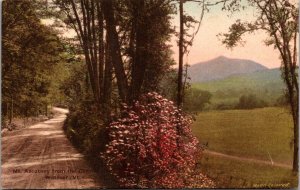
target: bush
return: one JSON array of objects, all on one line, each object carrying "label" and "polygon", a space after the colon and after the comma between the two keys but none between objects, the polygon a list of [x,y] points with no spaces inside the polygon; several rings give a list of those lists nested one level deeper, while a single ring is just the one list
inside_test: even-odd
[{"label": "bush", "polygon": [[197,89],[190,89],[187,91],[186,92],[184,100],[184,110],[189,111],[201,111],[209,104],[212,97],[212,94],[208,91],[201,90]]},{"label": "bush", "polygon": [[64,126],[65,131],[67,136],[74,144],[77,147],[83,152],[88,155],[98,155],[102,149],[104,151],[106,141],[105,136],[105,132],[104,123],[101,119],[100,115],[97,111],[96,107],[94,106],[94,102],[89,102],[85,101],[81,103],[83,104],[79,104],[76,110],[71,109]]},{"label": "bush", "polygon": [[282,95],[276,99],[275,106],[288,106],[289,104],[289,102],[287,96],[283,94],[284,95]]},{"label": "bush", "polygon": [[189,183],[190,175],[195,165],[195,157],[199,152],[197,146],[199,141],[191,134],[191,118],[182,114],[174,105],[172,102],[155,93],[149,93],[142,96],[140,100],[135,102],[132,106],[123,105],[123,107],[120,118],[110,124],[109,129],[109,142],[106,146],[106,150],[101,156],[109,170],[116,177],[121,187],[158,188],[180,188],[184,187]]},{"label": "bush", "polygon": [[248,95],[242,95],[239,100],[239,102],[236,107],[238,109],[250,109],[266,107],[267,105],[268,104],[264,101],[259,99],[254,95],[250,95],[252,94]]},{"label": "bush", "polygon": [[236,107],[235,104],[237,103],[223,102],[225,103],[220,103],[215,105],[214,108],[214,109],[219,110],[230,110],[235,108]]}]

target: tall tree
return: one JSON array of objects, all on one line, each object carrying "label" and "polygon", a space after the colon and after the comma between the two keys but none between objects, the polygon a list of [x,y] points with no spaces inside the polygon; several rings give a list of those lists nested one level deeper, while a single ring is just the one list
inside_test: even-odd
[{"label": "tall tree", "polygon": [[178,70],[177,93],[177,106],[180,107],[182,106],[183,98],[183,54],[184,56],[183,47],[184,27],[183,16],[183,1],[185,0],[180,0],[179,3],[179,9],[180,23],[179,40],[179,59]]},{"label": "tall tree", "polygon": [[47,100],[43,97],[48,96],[52,81],[51,82],[51,77],[55,67],[61,60],[60,53],[63,49],[62,45],[55,32],[51,29],[41,24],[39,17],[38,6],[34,1],[24,0],[9,1],[8,0],[3,2],[2,6],[3,10],[2,35],[3,48],[2,55],[2,98],[3,112],[4,116],[9,115],[11,121],[14,112],[19,115],[28,116],[35,113],[35,114],[43,107]]},{"label": "tall tree", "polygon": [[109,43],[110,51],[110,56],[112,60],[116,75],[119,92],[120,97],[123,102],[126,102],[127,100],[128,83],[123,63],[122,59],[120,41],[119,43],[119,38],[116,26],[117,27],[114,14],[114,0],[103,0],[103,5],[104,15],[107,26],[106,25],[108,39],[107,43]]},{"label": "tall tree", "polygon": [[282,77],[286,85],[286,96],[288,100],[293,119],[294,137],[293,141],[294,149],[293,170],[298,172],[298,149],[299,137],[299,110],[298,103],[299,95],[298,80],[297,67],[298,69],[297,60],[297,39],[299,31],[298,28],[298,21],[299,11],[298,4],[292,3],[295,1],[285,0],[248,0],[249,5],[255,7],[258,11],[259,15],[254,22],[243,22],[239,20],[230,27],[228,34],[223,34],[224,37],[223,42],[227,47],[231,48],[237,45],[239,41],[241,41],[243,34],[253,32],[257,30],[263,30],[269,35],[269,39],[266,40],[266,45],[273,45],[279,52],[282,63],[281,67]]},{"label": "tall tree", "polygon": [[[184,99],[185,91],[188,87],[188,78],[189,80],[187,69],[188,71],[188,63],[187,61],[184,65],[184,55],[188,55],[190,50],[189,49],[192,45],[195,38],[200,28],[202,20],[204,16],[205,11],[207,11],[209,6],[215,5],[210,2],[211,1],[199,0],[179,0],[179,36],[178,45],[179,51],[177,82],[177,96],[176,100],[177,104],[178,107],[182,107],[184,102],[183,103]],[[196,19],[185,12],[184,11],[184,3],[197,3],[201,8],[199,12],[200,16],[199,20],[196,20]],[[190,29],[194,29],[192,33],[191,34]]]},{"label": "tall tree", "polygon": [[[90,78],[90,82],[94,93],[94,97],[100,105],[108,100],[102,98],[110,96],[103,96],[108,90],[104,84],[105,79],[111,78],[113,87],[117,83],[119,97],[122,102],[130,103],[139,98],[142,93],[149,91],[154,90],[158,87],[159,79],[172,63],[170,49],[165,43],[170,39],[172,30],[171,26],[170,17],[174,10],[170,0],[139,1],[133,0],[120,1],[114,0],[103,0],[99,1],[91,0],[67,0],[69,1],[56,0],[55,3],[62,14],[61,19],[75,30],[81,45],[86,61]],[[102,50],[95,51],[95,46]],[[106,77],[105,74],[112,75],[112,77]],[[92,31],[101,31],[99,34]]]}]

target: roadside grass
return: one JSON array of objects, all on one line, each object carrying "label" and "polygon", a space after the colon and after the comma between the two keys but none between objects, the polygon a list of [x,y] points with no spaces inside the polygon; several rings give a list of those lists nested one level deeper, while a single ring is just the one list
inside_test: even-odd
[{"label": "roadside grass", "polygon": [[196,120],[193,124],[193,133],[197,136],[201,143],[208,143],[208,149],[214,151],[226,154],[269,161],[272,159],[273,161],[288,164],[292,164],[292,154],[293,152],[291,144],[293,133],[292,119],[287,109],[270,107],[269,108],[265,108],[249,110],[229,110],[204,112],[200,113],[196,116]]},{"label": "roadside grass", "polygon": [[297,187],[298,181],[298,177],[289,169],[281,168],[279,167],[261,164],[244,161],[233,160],[226,158],[213,155],[204,154],[199,161],[198,169],[216,182],[216,188],[275,188],[280,189],[289,188],[293,188]]}]

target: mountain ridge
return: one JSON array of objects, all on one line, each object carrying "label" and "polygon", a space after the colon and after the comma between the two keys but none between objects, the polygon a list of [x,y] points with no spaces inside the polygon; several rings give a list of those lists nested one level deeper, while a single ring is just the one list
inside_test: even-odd
[{"label": "mountain ridge", "polygon": [[206,61],[197,63],[193,65],[188,68],[188,74],[191,79],[191,83],[204,82],[222,79],[233,75],[240,74],[252,73],[258,71],[266,70],[270,69],[266,67],[259,63],[255,62],[251,60],[244,59],[240,59],[228,58],[224,56],[220,56],[213,59]]}]

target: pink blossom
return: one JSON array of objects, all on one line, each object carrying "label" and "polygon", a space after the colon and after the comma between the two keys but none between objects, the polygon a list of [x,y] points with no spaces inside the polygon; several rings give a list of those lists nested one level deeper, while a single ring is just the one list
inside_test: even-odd
[{"label": "pink blossom", "polygon": [[113,176],[115,176],[122,187],[134,187],[139,186],[151,188],[177,188],[184,187],[189,175],[195,164],[195,158],[198,153],[198,140],[192,135],[190,127],[192,121],[190,117],[184,114],[174,106],[173,102],[163,98],[162,96],[154,92],[149,92],[131,106],[123,104],[122,117],[109,125],[111,139],[106,150],[101,156]]}]

